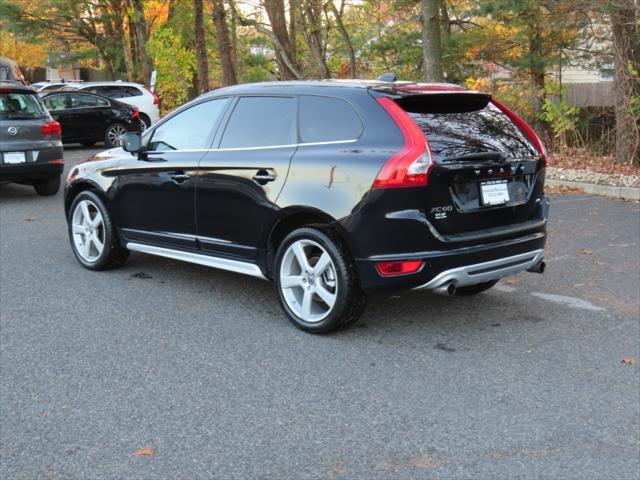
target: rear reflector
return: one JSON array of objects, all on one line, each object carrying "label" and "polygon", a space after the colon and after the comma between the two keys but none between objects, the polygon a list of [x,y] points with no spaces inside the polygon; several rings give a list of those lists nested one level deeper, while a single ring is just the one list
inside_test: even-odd
[{"label": "rear reflector", "polygon": [[411,260],[407,261],[381,262],[376,263],[376,268],[381,276],[393,276],[414,273],[420,270],[424,264],[424,260]]},{"label": "rear reflector", "polygon": [[393,99],[386,97],[377,98],[378,102],[392,118],[400,130],[404,138],[404,145],[400,150],[386,161],[374,182],[371,188],[395,188],[400,187],[423,186],[428,185],[428,173],[432,165],[432,160],[430,148],[423,132],[410,117]]},{"label": "rear reflector", "polygon": [[41,130],[42,134],[47,135],[60,135],[62,130],[61,128],[61,124],[59,122],[55,121],[51,121],[41,126]]},{"label": "rear reflector", "polygon": [[62,165],[64,164],[64,160],[62,159],[58,159],[54,160],[51,160],[50,162],[51,164]]},{"label": "rear reflector", "polygon": [[521,117],[504,105],[492,97],[491,102],[513,121],[514,123],[531,143],[546,162],[547,153],[546,149],[540,138],[535,132],[532,127],[525,122]]}]

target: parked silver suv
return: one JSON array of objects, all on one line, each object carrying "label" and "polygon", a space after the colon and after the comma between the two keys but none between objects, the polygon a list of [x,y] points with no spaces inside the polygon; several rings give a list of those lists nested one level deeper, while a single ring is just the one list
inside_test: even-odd
[{"label": "parked silver suv", "polygon": [[60,124],[53,120],[34,89],[27,87],[16,82],[0,81],[0,183],[11,182],[33,185],[39,195],[54,195],[58,191],[64,164]]}]

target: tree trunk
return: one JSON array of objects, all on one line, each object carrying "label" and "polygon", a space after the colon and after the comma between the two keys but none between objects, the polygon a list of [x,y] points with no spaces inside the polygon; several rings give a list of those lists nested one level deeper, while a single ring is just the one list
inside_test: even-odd
[{"label": "tree trunk", "polygon": [[203,0],[193,0],[194,8],[195,47],[197,62],[197,85],[198,93],[202,94],[209,90],[209,85],[208,64],[203,14]]},{"label": "tree trunk", "polygon": [[338,10],[333,1],[329,1],[328,4],[329,9],[331,10],[335,17],[337,26],[346,47],[349,59],[349,74],[350,78],[356,78],[357,74],[357,67],[355,53],[349,34],[344,25],[342,18],[342,13]]},{"label": "tree trunk", "polygon": [[421,0],[422,12],[422,29],[423,51],[423,59],[424,79],[428,82],[443,82],[442,54],[441,37],[439,16],[440,0]]},{"label": "tree trunk", "polygon": [[533,32],[529,42],[529,52],[533,63],[529,69],[531,81],[533,88],[533,94],[534,126],[538,134],[541,135],[546,142],[550,141],[552,136],[548,124],[543,120],[539,118],[543,111],[543,107],[545,96],[545,88],[546,84],[545,71],[545,67],[543,63],[535,60],[543,58],[542,47],[541,25],[532,26]]},{"label": "tree trunk", "polygon": [[317,0],[306,0],[303,5],[302,16],[303,33],[314,61],[317,66],[319,77],[325,79],[330,77],[330,74],[324,52],[324,43],[321,31],[321,10],[322,6]]},{"label": "tree trunk", "polygon": [[281,80],[296,79],[297,64],[295,56],[294,45],[289,36],[285,13],[285,7],[284,0],[264,0],[264,7],[267,13],[271,27],[272,33],[277,41],[274,44],[276,52],[276,60],[280,74]]},{"label": "tree trunk", "polygon": [[229,30],[226,19],[226,13],[223,0],[212,0],[212,14],[214,23],[216,30],[216,37],[222,72],[223,85],[233,85],[238,83],[236,69],[234,53],[230,39]]},{"label": "tree trunk", "polygon": [[289,40],[291,57],[294,62],[297,62],[297,39],[298,17],[298,6],[299,0],[289,0]]},{"label": "tree trunk", "polygon": [[130,20],[130,24],[134,31],[136,40],[138,56],[141,65],[142,73],[142,82],[148,84],[150,80],[153,67],[151,59],[146,51],[146,47],[148,36],[148,30],[142,0],[129,0],[132,13]]},{"label": "tree trunk", "polygon": [[[640,68],[640,32],[638,8],[633,0],[610,0],[610,16],[612,29],[614,49],[615,89],[616,137],[615,156],[617,163],[628,163],[640,165],[640,115],[637,110],[633,112],[631,103],[633,98],[640,103],[640,80],[639,76]],[[630,70],[635,70],[635,76]]]}]

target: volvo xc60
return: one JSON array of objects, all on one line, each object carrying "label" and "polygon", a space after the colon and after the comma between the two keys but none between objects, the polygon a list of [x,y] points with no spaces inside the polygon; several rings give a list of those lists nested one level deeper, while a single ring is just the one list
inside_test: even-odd
[{"label": "volvo xc60", "polygon": [[364,308],[367,293],[405,289],[422,289],[461,295],[477,294],[493,286],[499,279],[526,270],[542,273],[548,203],[544,193],[545,149],[537,135],[521,118],[489,95],[448,84],[368,81],[316,81],[247,84],[217,90],[186,104],[142,134],[126,134],[124,147],[105,152],[71,170],[64,195],[71,247],[78,261],[87,269],[100,270],[121,266],[131,251],[157,255],[273,280],[282,309],[293,324],[312,333],[328,332],[355,322]]}]

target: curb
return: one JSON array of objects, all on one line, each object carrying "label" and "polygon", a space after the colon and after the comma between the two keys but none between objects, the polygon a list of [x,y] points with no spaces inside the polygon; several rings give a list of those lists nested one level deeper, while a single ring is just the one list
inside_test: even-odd
[{"label": "curb", "polygon": [[594,184],[583,182],[577,182],[564,180],[560,180],[547,178],[545,183],[548,185],[562,186],[584,190],[586,193],[630,200],[640,201],[640,187],[618,186],[611,186]]}]

